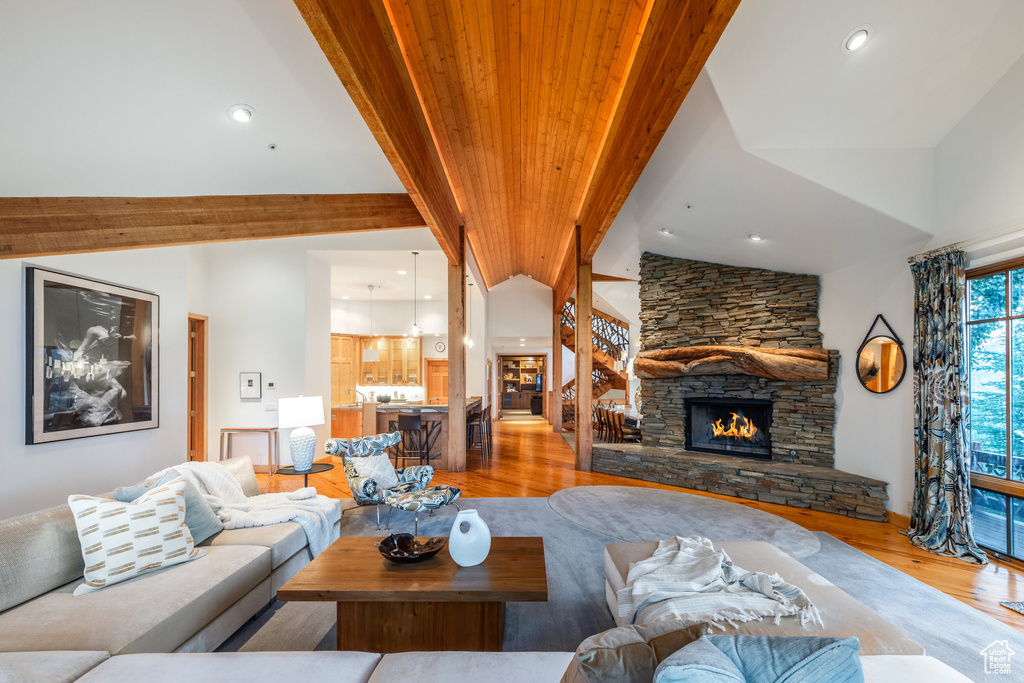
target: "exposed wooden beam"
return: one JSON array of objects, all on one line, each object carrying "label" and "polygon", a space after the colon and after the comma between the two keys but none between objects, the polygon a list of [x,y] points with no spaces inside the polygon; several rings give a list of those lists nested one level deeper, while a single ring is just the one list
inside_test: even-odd
[{"label": "exposed wooden beam", "polygon": [[466,469],[466,347],[463,341],[466,335],[466,301],[465,244],[464,228],[460,228],[460,242],[461,248],[456,259],[450,259],[448,269],[448,330],[449,340],[448,349],[449,371],[448,423],[448,470],[452,472],[462,472]]},{"label": "exposed wooden beam", "polygon": [[583,227],[580,262],[589,263],[700,72],[741,0],[653,0],[651,10],[635,53],[583,201],[577,223]]},{"label": "exposed wooden beam", "polygon": [[549,385],[552,389],[552,396],[550,410],[552,428],[554,432],[560,434],[562,430],[562,352],[561,311],[562,307],[557,300],[557,294],[553,293],[552,324],[552,360],[549,375]]},{"label": "exposed wooden beam", "polygon": [[593,282],[636,282],[639,281],[635,279],[625,278],[609,275],[594,273],[593,276]]},{"label": "exposed wooden beam", "polygon": [[[575,358],[576,396],[575,441],[576,469],[580,471],[591,471],[593,442],[593,385],[592,381],[593,359],[592,318],[592,266],[577,259],[576,295]],[[576,255],[580,254],[581,229],[577,225],[576,232]]]},{"label": "exposed wooden beam", "polygon": [[295,0],[296,5],[329,61],[442,248],[450,260],[457,260],[463,247],[460,241],[461,214],[444,170],[386,9],[382,0]]},{"label": "exposed wooden beam", "polygon": [[265,195],[166,197],[30,197],[0,198],[0,259],[58,254],[284,237],[379,229],[424,227],[425,222],[408,194],[353,194],[349,195]]},{"label": "exposed wooden beam", "polygon": [[571,298],[576,285],[577,273],[577,261],[576,252],[577,246],[574,234],[578,231],[578,226],[574,230],[573,235],[563,253],[561,264],[553,290],[555,307],[560,311],[566,302]]}]

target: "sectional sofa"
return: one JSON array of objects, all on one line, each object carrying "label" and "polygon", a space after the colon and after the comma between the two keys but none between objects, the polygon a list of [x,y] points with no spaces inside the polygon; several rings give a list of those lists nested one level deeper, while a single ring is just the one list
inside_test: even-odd
[{"label": "sectional sofa", "polygon": [[[272,602],[278,588],[312,559],[303,529],[295,523],[222,531],[204,542],[206,557],[153,572],[84,596],[72,597],[73,590],[83,581],[84,562],[72,512],[66,504],[0,522],[0,649],[15,652],[66,650],[106,652],[110,654],[213,651],[242,625]],[[233,458],[224,462],[249,497],[260,492],[250,459]],[[330,516],[332,539],[338,538],[340,527],[340,500]]]}]

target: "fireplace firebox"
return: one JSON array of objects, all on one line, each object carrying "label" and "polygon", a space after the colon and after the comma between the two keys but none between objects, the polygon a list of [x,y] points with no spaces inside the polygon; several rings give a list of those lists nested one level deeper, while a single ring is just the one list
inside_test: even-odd
[{"label": "fireplace firebox", "polygon": [[768,400],[750,400],[699,398],[687,398],[685,402],[685,446],[687,450],[768,460],[771,460],[771,434],[772,402]]}]

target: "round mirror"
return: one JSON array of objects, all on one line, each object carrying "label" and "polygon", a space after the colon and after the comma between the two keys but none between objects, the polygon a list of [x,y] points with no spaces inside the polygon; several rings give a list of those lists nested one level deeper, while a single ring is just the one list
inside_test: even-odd
[{"label": "round mirror", "polygon": [[860,348],[857,355],[857,370],[859,381],[870,391],[877,393],[886,393],[896,388],[901,382],[905,374],[906,364],[906,357],[901,343],[888,336],[876,336],[866,341]]}]

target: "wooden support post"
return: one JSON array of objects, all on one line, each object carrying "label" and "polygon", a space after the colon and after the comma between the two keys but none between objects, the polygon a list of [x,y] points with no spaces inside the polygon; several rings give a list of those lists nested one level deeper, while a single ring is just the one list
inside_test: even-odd
[{"label": "wooden support post", "polygon": [[592,288],[592,265],[581,263],[581,228],[577,225],[575,234],[576,248],[576,303],[575,340],[576,414],[575,427],[576,469],[580,471],[591,471],[593,440],[593,388],[592,375],[593,365],[592,308],[593,295]]},{"label": "wooden support post", "polygon": [[562,373],[561,306],[558,301],[558,293],[553,290],[553,302],[552,355],[549,373],[549,386],[551,390],[550,413],[552,427],[554,433],[558,434],[562,433]]},{"label": "wooden support post", "polygon": [[452,472],[462,472],[466,470],[466,349],[464,341],[466,336],[465,293],[466,289],[465,262],[465,227],[460,227],[460,245],[458,262],[449,259],[448,276],[448,331],[449,335],[448,356],[449,360],[448,441],[448,469]]},{"label": "wooden support post", "polygon": [[362,405],[361,414],[361,435],[365,437],[368,436],[373,436],[379,433],[378,428],[377,407],[381,404],[378,402],[364,401]]}]

